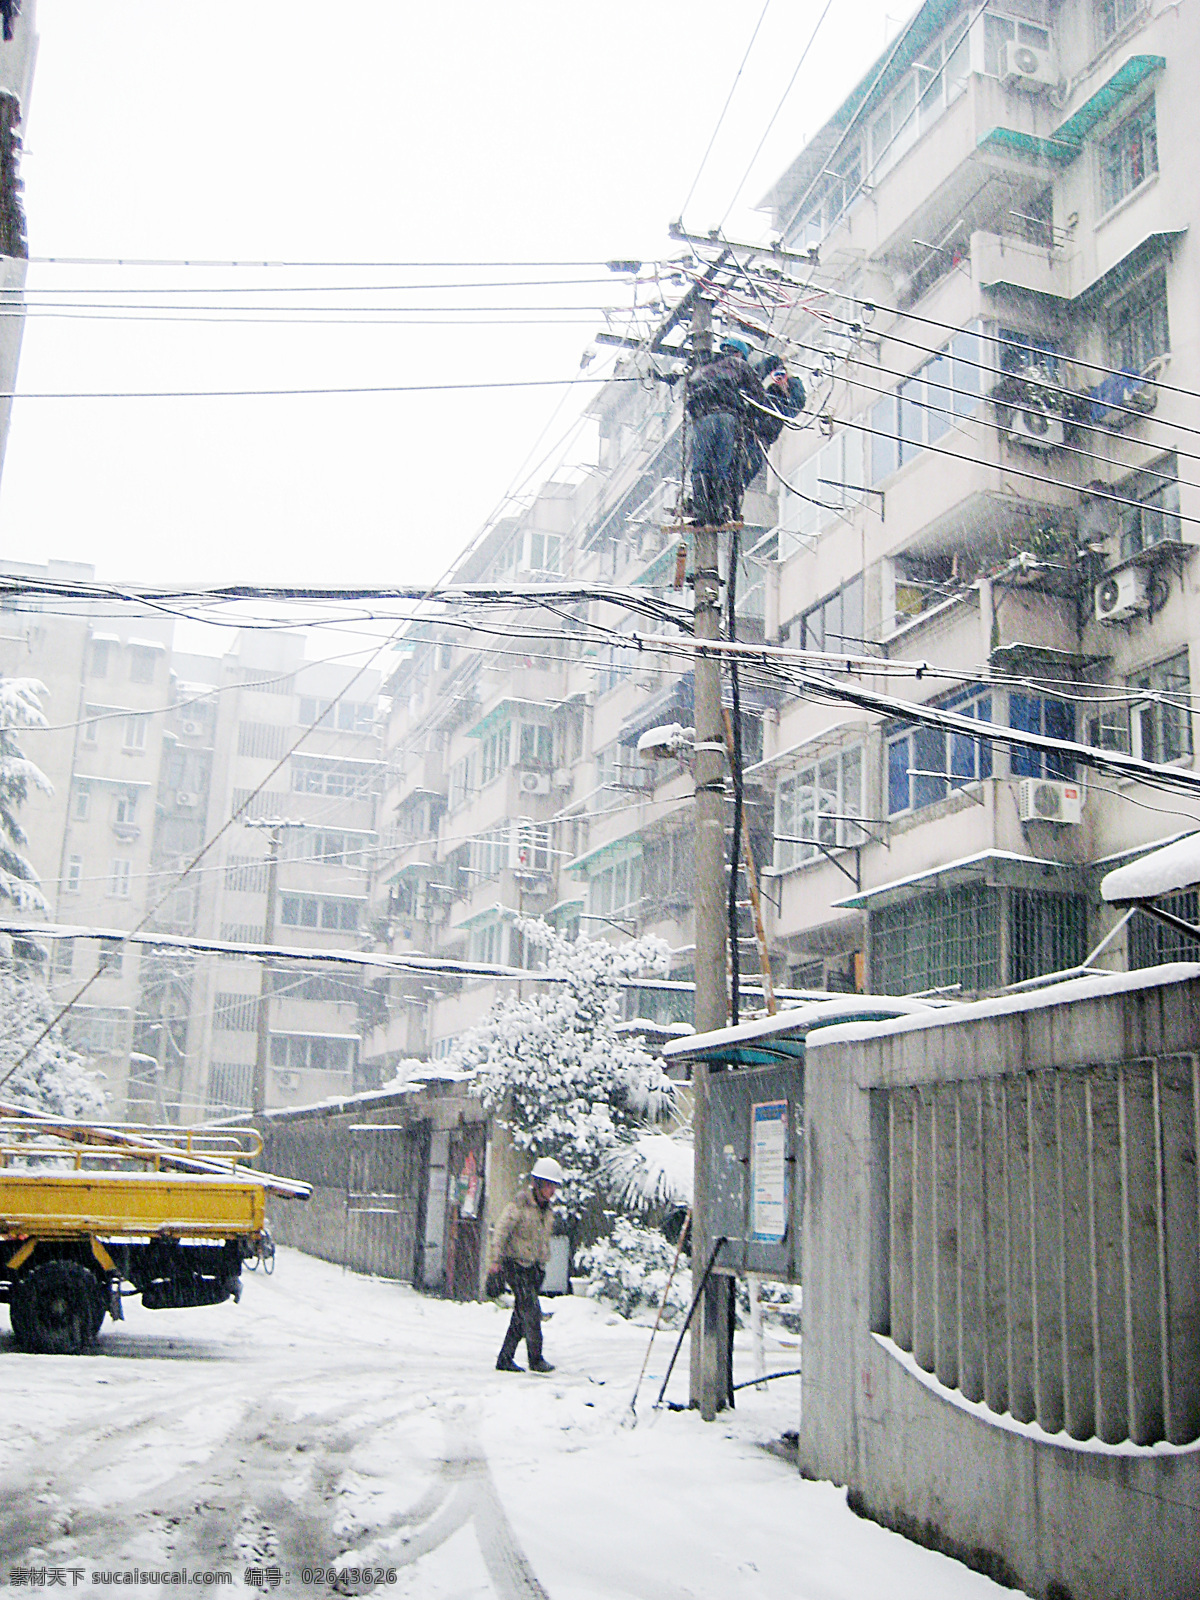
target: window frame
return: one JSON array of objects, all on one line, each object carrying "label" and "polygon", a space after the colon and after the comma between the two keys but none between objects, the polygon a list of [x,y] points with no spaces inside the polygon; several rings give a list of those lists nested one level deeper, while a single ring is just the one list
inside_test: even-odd
[{"label": "window frame", "polygon": [[[1160,172],[1155,97],[1152,92],[1096,140],[1097,218],[1107,216],[1140,190]],[[1129,135],[1135,131],[1137,135],[1136,151]]]},{"label": "window frame", "polygon": [[[903,724],[893,727],[884,740],[883,792],[886,815],[891,819],[913,815],[943,801],[955,794],[994,776],[994,754],[992,740],[985,736],[975,737],[922,724]],[[967,686],[930,703],[935,709],[948,710],[981,722],[992,722],[992,689],[988,686]],[[936,748],[940,742],[944,769],[943,777],[929,776],[935,772]],[[907,804],[893,805],[902,775],[907,793]],[[906,764],[902,774],[897,764],[902,758]],[[942,793],[933,792],[933,786],[941,784]],[[965,770],[968,754],[972,770]]]}]

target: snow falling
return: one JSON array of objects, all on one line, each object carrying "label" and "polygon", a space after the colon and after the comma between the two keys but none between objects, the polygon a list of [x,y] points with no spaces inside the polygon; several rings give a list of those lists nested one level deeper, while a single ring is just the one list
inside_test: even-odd
[{"label": "snow falling", "polygon": [[[493,1305],[430,1300],[401,1285],[362,1278],[292,1251],[281,1251],[275,1275],[249,1275],[241,1305],[146,1313],[134,1302],[124,1325],[106,1324],[91,1357],[22,1356],[3,1334],[6,1383],[0,1476],[0,1583],[3,1594],[28,1594],[32,1573],[62,1572],[65,1588],[151,1581],[149,1573],[224,1573],[236,1592],[366,1593],[434,1600],[625,1600],[863,1600],[977,1600],[1006,1593],[989,1580],[852,1514],[835,1485],[802,1481],[777,1444],[797,1423],[798,1379],[745,1390],[716,1427],[692,1413],[652,1409],[675,1337],[656,1339],[634,1418],[630,1403],[649,1333],[584,1296],[548,1301],[547,1348],[558,1369],[552,1378],[497,1374],[492,1366],[508,1310]],[[796,1366],[795,1338],[768,1334],[768,1369]],[[680,1358],[668,1397],[686,1399],[686,1358]],[[337,1575],[357,1569],[383,1575],[376,1584]],[[739,1340],[737,1380],[754,1376]]]}]

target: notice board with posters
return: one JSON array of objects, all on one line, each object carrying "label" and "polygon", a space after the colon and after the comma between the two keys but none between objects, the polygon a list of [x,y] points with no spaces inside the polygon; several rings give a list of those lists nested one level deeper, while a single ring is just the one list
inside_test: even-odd
[{"label": "notice board with posters", "polygon": [[803,1212],[803,1063],[733,1068],[709,1073],[708,1149],[705,1153],[709,1175],[713,1238],[724,1233],[729,1241],[718,1258],[718,1267],[751,1271],[785,1281],[800,1281],[800,1237]]}]

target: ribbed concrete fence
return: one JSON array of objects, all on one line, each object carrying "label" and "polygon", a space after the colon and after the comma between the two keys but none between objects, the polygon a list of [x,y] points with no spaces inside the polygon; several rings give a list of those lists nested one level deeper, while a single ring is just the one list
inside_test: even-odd
[{"label": "ribbed concrete fence", "polygon": [[1191,1054],[1168,1058],[877,1090],[876,1126],[886,1118],[889,1276],[872,1323],[946,1385],[994,1410],[1082,1440],[1188,1443],[1200,1437],[1200,1194],[1196,1157],[1200,1119],[1200,1062]]}]

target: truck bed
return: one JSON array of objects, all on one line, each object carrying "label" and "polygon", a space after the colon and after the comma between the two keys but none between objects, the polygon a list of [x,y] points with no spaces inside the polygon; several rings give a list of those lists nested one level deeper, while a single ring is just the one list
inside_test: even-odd
[{"label": "truck bed", "polygon": [[88,1234],[107,1239],[135,1238],[166,1234],[190,1238],[218,1238],[257,1233],[263,1229],[265,1192],[262,1183],[229,1176],[158,1172],[62,1171],[0,1169],[0,1238],[61,1238]]}]

